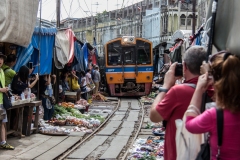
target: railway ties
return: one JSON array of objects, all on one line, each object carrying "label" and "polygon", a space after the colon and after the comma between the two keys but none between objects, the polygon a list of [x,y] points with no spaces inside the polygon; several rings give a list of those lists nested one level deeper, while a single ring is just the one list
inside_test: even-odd
[{"label": "railway ties", "polygon": [[91,139],[80,146],[66,157],[68,159],[98,159],[102,160],[107,159],[121,159],[128,150],[129,146],[131,146],[133,139],[134,141],[134,136],[138,134],[139,130],[139,125],[141,128],[141,123],[140,116],[142,116],[142,109],[140,104],[137,99],[121,99],[119,107],[113,115],[108,121],[108,123],[95,134]]}]

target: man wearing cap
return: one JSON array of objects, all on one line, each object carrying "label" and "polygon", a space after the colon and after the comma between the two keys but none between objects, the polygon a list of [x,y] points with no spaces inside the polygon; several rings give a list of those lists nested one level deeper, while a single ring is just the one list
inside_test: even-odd
[{"label": "man wearing cap", "polygon": [[7,86],[12,83],[13,78],[16,74],[16,73],[12,68],[16,63],[17,58],[15,54],[9,54],[6,59],[4,64],[1,66],[3,67],[1,67],[4,72],[5,76],[5,86]]},{"label": "man wearing cap", "polygon": [[0,91],[0,110],[4,111],[3,112],[3,117],[4,117],[2,121],[1,135],[0,148],[3,149],[14,150],[14,147],[10,145],[7,143],[5,138],[6,136],[6,128],[5,128],[7,120],[7,114],[5,108],[3,106],[3,93],[5,93],[9,90],[7,89],[9,88],[5,87],[5,76],[3,70],[1,68],[3,64],[5,59],[6,59],[6,56],[0,52],[0,84],[1,82]]}]

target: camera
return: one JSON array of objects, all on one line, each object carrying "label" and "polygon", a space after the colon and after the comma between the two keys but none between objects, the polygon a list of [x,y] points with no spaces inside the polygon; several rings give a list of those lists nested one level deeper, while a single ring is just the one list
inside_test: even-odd
[{"label": "camera", "polygon": [[183,76],[183,68],[182,63],[178,63],[176,66],[175,71],[175,75],[176,77]]}]

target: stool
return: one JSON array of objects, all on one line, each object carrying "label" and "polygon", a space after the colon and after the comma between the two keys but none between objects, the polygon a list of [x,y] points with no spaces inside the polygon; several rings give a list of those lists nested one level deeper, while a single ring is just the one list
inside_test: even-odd
[{"label": "stool", "polygon": [[78,101],[77,98],[77,92],[65,92],[65,99],[67,100],[74,101],[74,102]]}]

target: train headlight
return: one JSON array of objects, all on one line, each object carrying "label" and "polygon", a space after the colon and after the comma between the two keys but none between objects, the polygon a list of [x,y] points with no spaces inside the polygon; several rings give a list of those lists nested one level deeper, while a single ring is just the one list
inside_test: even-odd
[{"label": "train headlight", "polygon": [[150,78],[150,76],[145,77],[149,80]]},{"label": "train headlight", "polygon": [[127,45],[131,45],[136,44],[136,40],[134,36],[123,36],[121,42],[122,44]]},{"label": "train headlight", "polygon": [[110,80],[113,80],[113,77],[110,77]]}]

